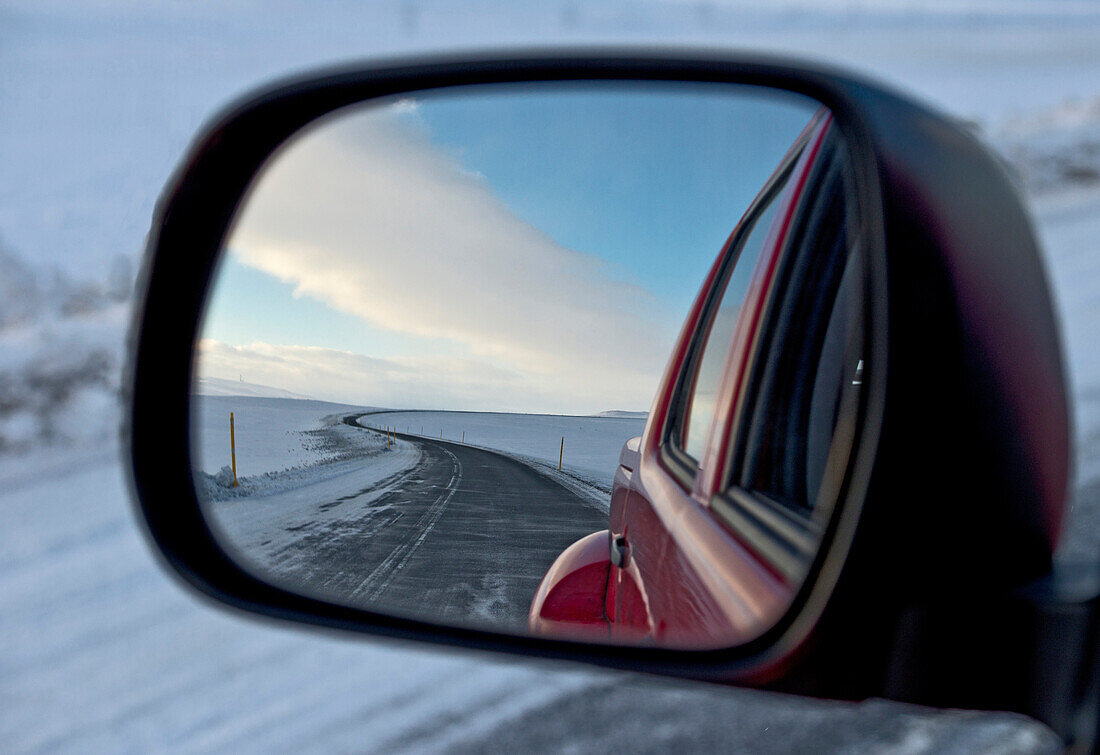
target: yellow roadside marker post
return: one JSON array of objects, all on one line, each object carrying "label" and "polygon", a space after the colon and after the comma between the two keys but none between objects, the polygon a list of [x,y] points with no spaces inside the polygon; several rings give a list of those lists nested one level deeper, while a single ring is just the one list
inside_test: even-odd
[{"label": "yellow roadside marker post", "polygon": [[562,465],[563,454],[564,446],[564,436],[562,436],[560,448],[559,453],[559,458],[558,471],[561,471]]},{"label": "yellow roadside marker post", "polygon": [[234,413],[230,412],[230,430],[231,452],[231,460],[233,476],[234,481],[232,486],[237,487],[238,483],[236,470],[235,453],[235,438]]}]

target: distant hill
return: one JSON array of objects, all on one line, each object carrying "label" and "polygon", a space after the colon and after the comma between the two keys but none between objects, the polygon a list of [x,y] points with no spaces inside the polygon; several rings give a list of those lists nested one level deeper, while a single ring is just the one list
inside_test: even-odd
[{"label": "distant hill", "polygon": [[648,417],[648,411],[643,411],[610,410],[597,413],[592,416],[602,417],[619,418],[644,419]]},{"label": "distant hill", "polygon": [[201,395],[216,396],[245,396],[312,400],[312,397],[269,386],[240,381],[217,378],[199,378],[194,392]]}]

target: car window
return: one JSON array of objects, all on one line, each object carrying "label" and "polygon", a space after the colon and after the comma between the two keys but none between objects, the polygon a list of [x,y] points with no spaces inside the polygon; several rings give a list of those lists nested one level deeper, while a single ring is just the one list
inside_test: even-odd
[{"label": "car window", "polygon": [[812,509],[830,466],[830,454],[844,451],[834,447],[843,420],[859,388],[863,368],[860,264],[850,220],[845,154],[834,138],[826,142],[809,185],[806,204],[797,211],[781,296],[775,304],[770,342],[763,345],[753,388],[743,463],[733,483],[799,510]]},{"label": "car window", "polygon": [[708,334],[703,344],[697,370],[687,404],[689,408],[682,427],[682,449],[696,461],[700,460],[707,432],[714,415],[718,390],[736,324],[754,271],[761,255],[779,204],[780,187],[776,188],[760,208],[738,249],[734,266],[728,277],[721,300],[714,314]]}]

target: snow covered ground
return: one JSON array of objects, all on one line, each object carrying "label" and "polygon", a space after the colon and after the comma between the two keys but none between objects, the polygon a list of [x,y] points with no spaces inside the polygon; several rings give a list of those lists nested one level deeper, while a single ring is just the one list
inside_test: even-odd
[{"label": "snow covered ground", "polygon": [[1088,2],[833,2],[823,6],[788,0],[761,8],[746,1],[683,3],[543,2],[377,3],[323,2],[304,9],[291,2],[147,5],[115,0],[82,4],[13,0],[0,9],[0,370],[0,738],[7,751],[438,750],[460,747],[474,752],[519,745],[583,749],[607,743],[633,751],[712,746],[743,750],[1054,751],[1048,732],[1015,717],[931,712],[887,704],[827,705],[741,691],[674,685],[562,666],[512,665],[488,656],[453,656],[418,647],[369,643],[263,623],[212,609],[182,591],[158,567],[135,527],[113,442],[124,330],[134,267],[158,192],[191,134],[216,107],[262,79],[307,65],[369,55],[549,41],[705,44],[782,51],[844,63],[894,82],[970,121],[1011,161],[1031,198],[1063,315],[1076,402],[1079,482],[1063,552],[1094,557],[1100,552],[1100,219],[1100,197],[1096,197],[1100,8]]},{"label": "snow covered ground", "polygon": [[1067,365],[1072,387],[1076,439],[1075,480],[1071,508],[1064,526],[1059,556],[1067,560],[1095,560],[1100,552],[1100,327],[1100,190],[1074,191],[1038,197],[1034,204],[1038,232],[1047,257],[1049,273],[1056,293],[1056,301],[1061,314]]},{"label": "snow covered ground", "polygon": [[[400,440],[390,448],[383,442],[366,458],[361,456],[345,461],[326,461],[308,468],[299,468],[290,474],[272,475],[269,487],[246,479],[238,489],[241,495],[208,502],[214,521],[224,535],[224,542],[252,562],[266,566],[276,560],[272,554],[285,549],[285,540],[273,540],[273,533],[292,532],[306,526],[321,528],[346,516],[343,512],[333,512],[329,502],[367,491],[371,493],[365,504],[389,491],[386,480],[397,480],[400,474],[417,466],[421,455],[415,444]],[[349,433],[381,440],[381,436],[340,425]],[[381,525],[385,507],[375,507],[372,511],[377,525]],[[371,530],[363,528],[360,535],[369,538]],[[292,571],[295,564],[284,564],[280,567]]]},{"label": "snow covered ground", "polygon": [[367,408],[318,401],[248,396],[213,396],[199,394],[194,398],[192,414],[192,432],[201,471],[212,476],[223,467],[231,464],[230,447],[230,413],[233,413],[238,478],[252,477],[346,457],[350,453],[384,447],[384,440],[374,434],[358,432],[340,422],[340,418],[353,411],[367,411]]},{"label": "snow covered ground", "polygon": [[645,424],[645,416],[586,416],[426,411],[382,412],[361,417],[360,423],[372,427],[390,426],[401,432],[456,441],[504,452],[517,457],[523,457],[556,470],[560,455],[563,469],[609,492],[623,443],[630,438],[641,434]]}]

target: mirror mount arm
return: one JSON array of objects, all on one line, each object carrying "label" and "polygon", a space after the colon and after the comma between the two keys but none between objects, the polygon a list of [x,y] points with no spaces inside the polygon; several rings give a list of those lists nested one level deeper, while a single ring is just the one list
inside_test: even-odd
[{"label": "mirror mount arm", "polygon": [[1032,631],[1030,657],[1032,678],[1028,714],[1042,721],[1055,730],[1072,749],[1094,751],[1100,731],[1100,562],[1068,565],[1056,562],[1049,576],[1031,583],[1014,595],[1025,607],[1025,626]]},{"label": "mirror mount arm", "polygon": [[1100,725],[1100,563],[1073,565],[1055,564],[1051,574],[1001,597],[964,595],[904,607],[898,616],[886,683],[887,698],[934,706],[1016,711],[1037,719],[1053,729],[1074,750],[1092,751]]}]

